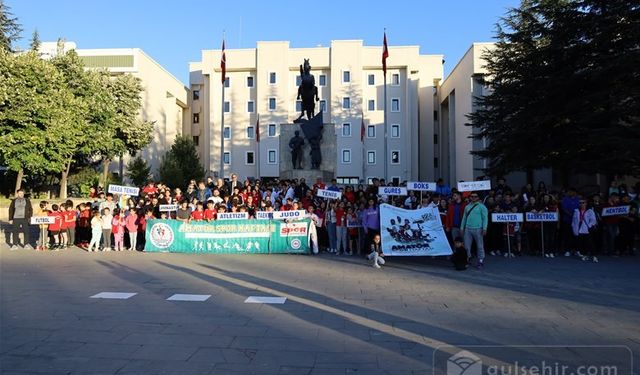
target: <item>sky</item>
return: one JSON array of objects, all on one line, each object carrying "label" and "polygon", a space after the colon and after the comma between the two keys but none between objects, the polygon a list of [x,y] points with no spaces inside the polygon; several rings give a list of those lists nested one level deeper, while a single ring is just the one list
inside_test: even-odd
[{"label": "sky", "polygon": [[[202,49],[220,49],[224,32],[227,49],[242,48],[255,48],[257,41],[288,40],[293,48],[329,46],[331,40],[350,39],[362,39],[367,46],[381,45],[385,27],[389,45],[419,45],[422,54],[443,54],[445,58],[445,77],[474,42],[494,42],[495,24],[509,8],[518,6],[520,0],[411,0],[377,1],[346,0],[304,1],[258,0],[254,1],[184,0],[180,1],[152,0],[4,0],[23,27],[22,38],[17,45],[27,49],[33,32],[37,28],[41,41],[56,41],[59,37],[75,42],[80,49],[108,48],[141,48],[188,87],[188,62],[199,61]],[[227,60],[227,66],[232,66],[232,61]]]}]

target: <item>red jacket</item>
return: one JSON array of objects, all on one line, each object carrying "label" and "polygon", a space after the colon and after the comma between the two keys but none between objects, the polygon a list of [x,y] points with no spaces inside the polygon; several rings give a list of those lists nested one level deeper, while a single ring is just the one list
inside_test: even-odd
[{"label": "red jacket", "polygon": [[63,220],[62,216],[60,212],[51,212],[47,215],[55,218],[55,222],[53,224],[49,224],[48,229],[49,231],[56,232],[60,231],[62,227]]},{"label": "red jacket", "polygon": [[[445,229],[450,229],[453,227],[454,221],[454,217],[455,203],[450,203],[447,210],[447,214],[446,218],[445,223],[443,223],[445,227]],[[460,204],[460,208],[459,217],[461,221],[463,217],[466,204],[464,200],[463,199]]]}]

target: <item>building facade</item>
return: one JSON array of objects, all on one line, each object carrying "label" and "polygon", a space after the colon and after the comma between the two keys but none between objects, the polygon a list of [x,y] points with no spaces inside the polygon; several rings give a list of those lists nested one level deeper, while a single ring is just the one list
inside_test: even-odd
[{"label": "building facade", "polygon": [[[381,61],[382,47],[364,46],[361,40],[331,41],[331,47],[291,48],[287,41],[259,42],[254,49],[227,49],[225,93],[223,101],[220,65],[221,50],[202,50],[202,61],[190,63],[190,124],[187,128],[196,143],[207,174],[220,175],[220,157],[224,160],[224,177],[233,172],[242,177],[278,177],[280,172],[280,142],[290,141],[280,138],[280,128],[292,123],[300,114],[301,103],[296,99],[300,76],[300,63],[309,58],[320,99],[316,112],[321,111],[324,122],[334,124],[337,140],[335,149],[323,149],[322,153],[335,153],[335,177],[345,183],[355,183],[384,175],[386,159],[388,180],[432,180],[437,176],[433,158],[434,112],[437,108],[437,85],[443,78],[443,55],[421,55],[418,46],[390,47],[387,63],[387,124],[385,137],[384,114],[384,81]],[[224,138],[224,156],[220,151],[221,137]],[[364,121],[364,139],[361,139],[361,128]],[[224,115],[224,130],[220,127]]]}]

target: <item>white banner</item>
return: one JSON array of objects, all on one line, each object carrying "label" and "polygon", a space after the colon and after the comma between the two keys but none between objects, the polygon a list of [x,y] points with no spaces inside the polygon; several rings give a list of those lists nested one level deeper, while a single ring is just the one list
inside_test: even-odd
[{"label": "white banner", "polygon": [[624,215],[628,215],[630,210],[630,206],[628,204],[627,206],[623,206],[609,207],[603,208],[601,216],[605,217],[608,216]]},{"label": "white banner", "polygon": [[288,211],[274,211],[273,214],[273,219],[301,219],[305,217],[305,211],[303,210],[292,210]]},{"label": "white banner", "polygon": [[45,224],[54,224],[55,222],[55,217],[51,216],[32,216],[30,220],[30,224],[34,225]]},{"label": "white banner", "polygon": [[559,220],[559,216],[557,212],[547,212],[537,213],[527,212],[526,215],[526,221],[529,222],[556,222]]},{"label": "white banner", "polygon": [[248,212],[226,212],[224,213],[218,213],[217,216],[217,220],[227,220],[244,219],[249,219]]},{"label": "white banner", "polygon": [[340,199],[342,194],[342,192],[323,189],[318,189],[317,194],[318,197],[332,199]]},{"label": "white banner", "polygon": [[164,212],[173,211],[177,211],[179,207],[177,204],[163,204],[159,205],[159,211]]},{"label": "white banner", "polygon": [[255,214],[255,218],[258,219],[273,219],[273,211],[256,211]]},{"label": "white banner", "polygon": [[407,188],[405,187],[395,187],[387,186],[385,187],[379,187],[379,191],[378,194],[381,195],[407,195]]},{"label": "white banner", "polygon": [[434,182],[408,182],[407,185],[407,190],[412,191],[410,190],[417,191],[436,191],[436,183]]},{"label": "white banner", "polygon": [[452,251],[446,236],[444,230],[437,207],[430,207],[414,210],[407,210],[382,203],[380,207],[382,249],[385,255],[398,256],[428,256],[451,255]]},{"label": "white banner", "polygon": [[124,195],[133,196],[137,196],[139,195],[139,191],[140,189],[136,187],[125,186],[115,185],[109,185],[108,189],[108,193]]},{"label": "white banner", "polygon": [[492,216],[492,222],[523,222],[524,220],[524,215],[521,213],[493,213]]},{"label": "white banner", "polygon": [[457,187],[458,191],[463,192],[470,191],[474,191],[491,190],[491,181],[489,180],[485,180],[483,181],[478,181],[458,182]]}]

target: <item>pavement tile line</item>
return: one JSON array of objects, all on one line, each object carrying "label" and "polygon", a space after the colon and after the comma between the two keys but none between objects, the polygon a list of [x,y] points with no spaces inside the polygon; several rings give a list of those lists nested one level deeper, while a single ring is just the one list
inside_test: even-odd
[{"label": "pavement tile line", "polygon": [[180,301],[199,302],[203,302],[208,300],[211,296],[211,295],[189,294],[175,294],[165,300],[170,301]]},{"label": "pavement tile line", "polygon": [[91,298],[108,299],[128,299],[138,294],[139,293],[132,292],[134,293],[128,292],[101,292],[99,293],[89,297]]},{"label": "pavement tile line", "polygon": [[284,297],[277,297],[255,296],[250,296],[243,302],[246,303],[269,304],[284,304],[288,298]]}]

